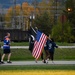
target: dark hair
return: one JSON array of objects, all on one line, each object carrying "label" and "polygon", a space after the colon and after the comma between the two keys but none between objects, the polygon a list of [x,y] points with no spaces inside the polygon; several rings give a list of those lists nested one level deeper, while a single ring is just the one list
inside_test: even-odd
[{"label": "dark hair", "polygon": [[6,35],[6,36],[11,33],[7,32]]},{"label": "dark hair", "polygon": [[54,40],[55,39],[51,38],[52,42],[54,42]]},{"label": "dark hair", "polygon": [[48,36],[49,38],[49,34],[45,34]]}]

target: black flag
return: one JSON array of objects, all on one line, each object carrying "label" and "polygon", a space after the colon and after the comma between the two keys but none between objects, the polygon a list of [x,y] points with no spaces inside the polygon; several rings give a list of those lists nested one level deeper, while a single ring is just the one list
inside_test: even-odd
[{"label": "black flag", "polygon": [[34,44],[37,32],[37,28],[35,27],[36,28],[30,27],[29,32],[29,49],[31,52],[32,53],[34,46]]}]

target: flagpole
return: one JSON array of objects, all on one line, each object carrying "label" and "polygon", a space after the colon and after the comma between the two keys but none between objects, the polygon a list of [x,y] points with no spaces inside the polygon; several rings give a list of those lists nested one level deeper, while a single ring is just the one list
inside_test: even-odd
[{"label": "flagpole", "polygon": [[33,14],[31,14],[29,18],[30,20],[30,27],[32,27],[32,22],[35,18],[35,15]]}]

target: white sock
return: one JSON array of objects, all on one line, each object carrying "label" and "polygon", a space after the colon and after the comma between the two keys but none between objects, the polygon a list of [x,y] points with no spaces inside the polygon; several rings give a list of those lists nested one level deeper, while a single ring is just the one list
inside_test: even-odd
[{"label": "white sock", "polygon": [[8,60],[7,60],[8,62],[10,61]]},{"label": "white sock", "polygon": [[47,60],[49,61],[49,57]]},{"label": "white sock", "polygon": [[46,60],[46,63],[48,63],[48,60]]},{"label": "white sock", "polygon": [[0,61],[3,62],[3,60]]}]

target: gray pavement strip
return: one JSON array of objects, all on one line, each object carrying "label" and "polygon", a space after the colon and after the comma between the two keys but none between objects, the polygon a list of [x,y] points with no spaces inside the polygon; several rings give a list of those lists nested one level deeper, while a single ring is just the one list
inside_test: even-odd
[{"label": "gray pavement strip", "polygon": [[[28,49],[30,47],[28,46],[10,46],[11,49]],[[75,46],[59,46],[59,48],[75,48]],[[3,46],[0,47],[3,48]]]},{"label": "gray pavement strip", "polygon": [[[0,67],[1,65],[45,65],[46,63],[43,63],[42,61],[37,61],[37,63],[35,61],[12,61],[12,63],[7,63],[6,61],[5,64],[0,64]],[[48,65],[52,64],[51,65],[75,65],[75,61],[53,61],[53,62],[51,61],[48,62]],[[54,63],[53,63],[54,62]]]}]

